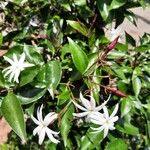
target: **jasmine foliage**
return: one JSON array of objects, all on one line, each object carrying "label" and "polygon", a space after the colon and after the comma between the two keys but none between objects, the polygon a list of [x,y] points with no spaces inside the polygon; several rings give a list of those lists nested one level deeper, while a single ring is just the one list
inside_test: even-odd
[{"label": "jasmine foliage", "polygon": [[51,1],[45,0],[8,0],[0,2],[0,60],[0,116],[3,116],[13,129],[6,144],[0,146],[0,150],[6,148],[12,145],[11,149],[71,149],[79,149],[83,150],[104,149],[108,150],[125,149],[146,149],[150,148],[150,121],[149,117],[150,109],[150,62],[149,58],[150,54],[150,35],[145,33],[138,43],[128,34],[123,31],[121,25],[125,17],[136,25],[136,18],[128,9],[139,6],[146,7],[149,3],[143,0],[139,1],[115,0],[99,0],[95,1],[91,0],[76,0],[68,1],[64,0],[60,1],[56,0]]}]

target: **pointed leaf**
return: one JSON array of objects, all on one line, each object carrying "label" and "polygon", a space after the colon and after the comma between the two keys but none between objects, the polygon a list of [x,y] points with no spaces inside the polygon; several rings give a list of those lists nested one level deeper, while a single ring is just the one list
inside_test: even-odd
[{"label": "pointed leaf", "polygon": [[137,98],[139,94],[141,89],[141,82],[139,78],[137,77],[136,77],[132,79],[132,84],[134,92],[136,96]]},{"label": "pointed leaf", "polygon": [[4,117],[9,124],[12,128],[15,133],[21,138],[22,142],[25,142],[26,140],[26,130],[24,118],[23,114],[23,110],[22,109],[19,101],[16,96],[12,93],[8,93],[8,94],[4,99],[2,102],[2,106],[1,107],[2,113]]},{"label": "pointed leaf", "polygon": [[70,144],[70,140],[68,139],[68,135],[70,131],[72,125],[73,115],[72,115],[74,111],[74,107],[72,103],[67,109],[67,110],[63,116],[61,122],[60,130],[64,143],[65,147],[68,147]]},{"label": "pointed leaf", "polygon": [[80,73],[83,73],[87,67],[88,63],[88,59],[86,54],[85,53],[72,39],[68,38],[70,50],[72,56],[73,62],[75,66]]}]

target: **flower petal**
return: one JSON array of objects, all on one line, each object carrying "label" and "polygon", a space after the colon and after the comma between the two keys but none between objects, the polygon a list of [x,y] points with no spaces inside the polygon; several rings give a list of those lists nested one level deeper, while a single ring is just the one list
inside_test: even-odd
[{"label": "flower petal", "polygon": [[5,60],[11,64],[12,66],[14,63],[11,59],[6,56],[3,56]]},{"label": "flower petal", "polygon": [[43,122],[42,111],[43,107],[43,103],[40,108],[38,106],[37,112],[37,116],[39,121],[42,122]]},{"label": "flower petal", "polygon": [[78,108],[83,111],[87,111],[87,109],[78,104],[72,100],[73,104]]},{"label": "flower petal", "polygon": [[45,132],[46,134],[45,129],[46,128],[42,128],[39,133],[39,144],[41,145],[45,137]]},{"label": "flower petal", "polygon": [[118,110],[119,106],[119,104],[116,104],[115,108],[111,115],[110,114],[110,119],[113,118],[116,114]]},{"label": "flower petal", "polygon": [[32,115],[31,117],[32,119],[35,124],[40,125],[41,124],[40,121],[39,121]]},{"label": "flower petal", "polygon": [[33,131],[33,135],[39,134],[40,130],[41,132],[42,126],[37,126]]},{"label": "flower petal", "polygon": [[46,132],[49,138],[53,143],[58,144],[59,142],[60,141],[55,138],[54,137],[49,129],[47,127]]},{"label": "flower petal", "polygon": [[100,132],[104,129],[104,126],[101,126],[97,128],[91,127],[89,127],[93,130]]},{"label": "flower petal", "polygon": [[104,139],[108,134],[109,128],[106,126],[105,125],[104,132]]},{"label": "flower petal", "polygon": [[103,109],[104,113],[104,117],[107,119],[109,119],[109,117],[108,110],[106,106],[104,106]]},{"label": "flower petal", "polygon": [[120,117],[116,116],[112,118],[110,118],[109,122],[113,122],[112,123],[116,122],[119,118]]},{"label": "flower petal", "polygon": [[58,118],[58,114],[54,112],[50,112],[52,113],[47,114],[45,118],[44,119],[44,124],[47,126],[52,123]]},{"label": "flower petal", "polygon": [[20,64],[24,64],[25,58],[25,53],[22,53],[21,55],[18,63]]},{"label": "flower petal", "polygon": [[90,103],[92,110],[94,110],[96,106],[96,104],[95,100],[91,95],[90,97]]},{"label": "flower petal", "polygon": [[18,65],[19,63],[18,59],[16,55],[17,54],[13,54],[13,61],[14,59],[13,64],[14,64]]},{"label": "flower petal", "polygon": [[90,113],[88,112],[84,112],[80,113],[73,113],[73,116],[80,117],[84,117],[88,115]]},{"label": "flower petal", "polygon": [[92,109],[90,101],[89,101],[83,97],[82,93],[80,91],[80,99],[82,104],[89,110],[91,110]]}]

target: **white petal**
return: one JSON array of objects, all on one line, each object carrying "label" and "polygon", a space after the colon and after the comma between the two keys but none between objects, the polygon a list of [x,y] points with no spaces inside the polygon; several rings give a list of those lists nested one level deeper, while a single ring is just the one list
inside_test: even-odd
[{"label": "white petal", "polygon": [[116,116],[112,118],[108,121],[114,123],[115,122],[120,118],[117,116]]},{"label": "white petal", "polygon": [[7,68],[6,68],[3,70],[4,76],[5,77],[9,75],[12,71],[12,67],[11,66]]},{"label": "white petal", "polygon": [[51,133],[49,129],[47,129],[46,132],[49,138],[53,143],[58,144],[59,142],[60,141],[55,138],[54,137]]},{"label": "white petal", "polygon": [[90,115],[91,121],[93,123],[100,125],[104,124],[106,121],[106,120],[101,113],[97,112],[99,113],[93,114]]},{"label": "white petal", "polygon": [[106,105],[108,101],[105,101],[105,102],[101,104],[101,105],[96,107],[95,110],[95,111],[99,111]]},{"label": "white petal", "polygon": [[90,102],[91,108],[94,108],[91,110],[94,110],[96,106],[96,104],[95,100],[91,95],[90,97]]},{"label": "white petal", "polygon": [[22,53],[21,55],[18,63],[21,64],[23,64],[25,60],[25,53]]},{"label": "white petal", "polygon": [[50,133],[55,135],[55,136],[59,134],[59,132],[56,132],[52,130],[47,127],[46,132],[48,129],[48,133],[49,131]]},{"label": "white petal", "polygon": [[77,102],[72,101],[76,107],[83,111],[87,111],[87,109],[76,103]]},{"label": "white petal", "polygon": [[40,108],[38,106],[37,112],[37,116],[39,121],[42,122],[43,122],[42,111],[43,107],[43,103]]},{"label": "white petal", "polygon": [[104,139],[107,135],[109,130],[108,127],[105,127],[104,130]]},{"label": "white petal", "polygon": [[109,117],[108,110],[106,106],[104,106],[103,109],[104,113],[104,117],[107,119],[109,119]]},{"label": "white petal", "polygon": [[14,63],[11,59],[6,56],[3,56],[5,60],[11,64],[12,66]]},{"label": "white petal", "polygon": [[119,106],[119,104],[116,105],[114,110],[110,116],[110,119],[114,117],[116,114],[118,110]]},{"label": "white petal", "polygon": [[19,80],[20,70],[16,70],[14,77],[14,82],[15,80],[18,84],[19,82]]},{"label": "white petal", "polygon": [[84,117],[88,115],[90,113],[88,112],[84,112],[80,113],[73,113],[73,116],[80,117]]},{"label": "white petal", "polygon": [[15,72],[13,70],[10,75],[9,80],[11,82],[15,75]]},{"label": "white petal", "polygon": [[39,121],[32,115],[31,117],[34,123],[38,125],[40,125],[42,123]]},{"label": "white petal", "polygon": [[22,65],[23,68],[31,67],[35,65],[33,64],[31,64],[27,62],[24,62]]},{"label": "white petal", "polygon": [[45,118],[44,119],[44,124],[48,126],[48,125],[52,123],[58,118],[58,114],[54,112],[50,112],[52,113],[47,114]]},{"label": "white petal", "polygon": [[42,126],[37,126],[33,131],[33,135],[39,134],[40,130],[41,132]]},{"label": "white petal", "polygon": [[89,127],[93,130],[100,132],[104,129],[104,126],[101,126],[97,128],[91,127]]},{"label": "white petal", "polygon": [[39,132],[39,144],[41,145],[45,137],[45,128],[41,128],[43,129]]},{"label": "white petal", "polygon": [[17,58],[16,54],[13,54],[13,58],[14,62],[13,64],[19,64],[18,58]]},{"label": "white petal", "polygon": [[80,99],[82,104],[89,110],[93,109],[92,108],[90,102],[91,101],[89,101],[83,97],[82,93],[80,91]]}]

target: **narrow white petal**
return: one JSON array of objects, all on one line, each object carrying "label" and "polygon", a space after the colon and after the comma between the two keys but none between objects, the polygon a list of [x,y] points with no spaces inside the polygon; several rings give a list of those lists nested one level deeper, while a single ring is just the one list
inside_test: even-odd
[{"label": "narrow white petal", "polygon": [[41,145],[45,137],[45,132],[46,134],[45,129],[46,128],[42,128],[42,129],[39,133],[39,144]]},{"label": "narrow white petal", "polygon": [[96,106],[96,104],[95,100],[91,95],[90,98],[90,104],[93,109],[91,110],[94,110]]},{"label": "narrow white petal", "polygon": [[35,65],[33,64],[29,64],[31,63],[24,62],[22,65],[23,68],[31,67]]},{"label": "narrow white petal", "polygon": [[43,103],[39,109],[38,107],[37,114],[38,120],[41,122],[43,122],[42,111],[43,107]]},{"label": "narrow white petal", "polygon": [[106,106],[104,106],[103,109],[104,113],[104,117],[107,119],[109,119],[109,117],[108,110]]},{"label": "narrow white petal", "polygon": [[48,129],[48,132],[52,133],[50,134],[58,135],[59,133],[60,132],[56,132],[52,130],[47,127],[46,132]]},{"label": "narrow white petal", "polygon": [[99,111],[107,104],[108,100],[106,101],[99,106],[98,105],[95,109],[95,111]]},{"label": "narrow white petal", "polygon": [[109,126],[109,130],[114,130],[115,129],[114,124],[113,124]]},{"label": "narrow white petal", "polygon": [[33,131],[33,135],[40,134],[38,133],[42,130],[42,126],[37,126]]},{"label": "narrow white petal", "polygon": [[73,116],[78,117],[84,117],[88,115],[90,113],[88,112],[84,112],[80,113],[73,113]]},{"label": "narrow white petal", "polygon": [[89,127],[93,130],[101,132],[104,128],[104,126],[101,126],[97,128],[91,127]]},{"label": "narrow white petal", "polygon": [[14,77],[14,82],[15,80],[18,84],[19,82],[19,80],[20,70],[16,70]]},{"label": "narrow white petal", "polygon": [[116,105],[114,110],[110,116],[110,119],[114,117],[116,114],[118,110],[119,106],[119,104]]},{"label": "narrow white petal", "polygon": [[16,54],[13,54],[13,59],[15,64],[18,64],[19,62],[17,57]]},{"label": "narrow white petal", "polygon": [[15,72],[13,70],[10,75],[9,80],[11,82],[15,75]]},{"label": "narrow white petal", "polygon": [[54,137],[51,133],[50,130],[47,129],[46,132],[49,138],[53,143],[58,144],[59,142],[60,141],[55,138]]},{"label": "narrow white petal", "polygon": [[4,69],[3,69],[2,73],[4,73],[12,69],[12,66],[10,66],[8,67]]},{"label": "narrow white petal", "polygon": [[87,111],[87,109],[76,103],[77,102],[72,101],[74,105],[78,108],[83,111]]},{"label": "narrow white petal", "polygon": [[31,118],[35,124],[40,125],[41,124],[40,121],[38,121],[32,114]]},{"label": "narrow white petal", "polygon": [[117,121],[119,118],[120,117],[116,116],[112,118],[110,118],[109,122],[113,122],[113,123]]},{"label": "narrow white petal", "polygon": [[90,119],[92,123],[99,125],[103,125],[104,124],[106,120],[105,119],[101,117],[102,118],[95,118],[91,117],[91,119]]},{"label": "narrow white petal", "polygon": [[108,127],[105,127],[104,130],[104,139],[107,135],[109,130]]},{"label": "narrow white petal", "polygon": [[9,58],[5,56],[3,56],[5,60],[11,64],[12,65],[15,63]]},{"label": "narrow white petal", "polygon": [[44,119],[44,124],[48,126],[48,125],[52,123],[58,118],[58,114],[54,113],[56,112],[51,112],[53,113],[50,113],[47,115],[46,116]]},{"label": "narrow white petal", "polygon": [[23,64],[25,60],[25,53],[22,53],[21,55],[18,63],[21,64]]},{"label": "narrow white petal", "polygon": [[80,91],[80,99],[82,104],[89,110],[93,109],[92,108],[90,102],[91,101],[89,101],[83,97],[82,93]]},{"label": "narrow white petal", "polygon": [[10,73],[11,75],[12,69],[13,68],[9,68],[9,71],[6,67],[7,70],[3,70],[4,76],[5,77],[9,75]]}]

